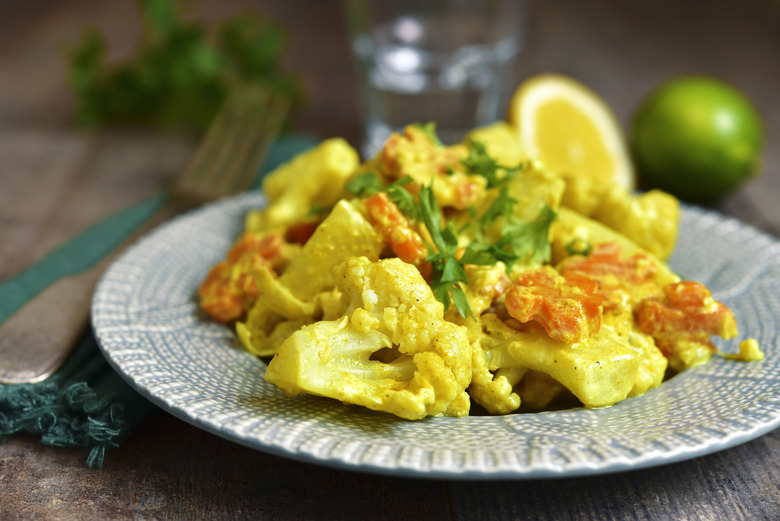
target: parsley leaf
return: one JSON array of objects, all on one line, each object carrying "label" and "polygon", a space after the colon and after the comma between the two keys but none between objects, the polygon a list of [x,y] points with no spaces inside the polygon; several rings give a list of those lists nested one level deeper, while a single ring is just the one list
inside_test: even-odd
[{"label": "parsley leaf", "polygon": [[485,212],[479,219],[479,223],[483,229],[487,229],[493,221],[500,217],[510,218],[512,216],[514,207],[519,202],[509,194],[508,190],[504,185],[496,198]]},{"label": "parsley leaf", "polygon": [[334,206],[332,205],[327,206],[312,204],[307,212],[305,216],[308,217],[312,217],[321,215],[326,214],[331,212]]},{"label": "parsley leaf", "polygon": [[430,122],[425,124],[419,123],[414,123],[412,126],[420,130],[427,135],[433,144],[440,148],[444,148],[444,145],[439,138],[436,132],[436,122]]},{"label": "parsley leaf", "polygon": [[420,220],[419,209],[414,197],[404,186],[414,181],[410,176],[406,175],[387,186],[386,190],[391,201],[396,204],[400,211],[409,217],[414,220]]},{"label": "parsley leaf", "polygon": [[382,191],[386,191],[391,201],[396,204],[402,213],[415,220],[419,220],[419,209],[414,197],[404,186],[414,181],[407,175],[384,187],[380,176],[374,172],[364,172],[356,176],[345,184],[345,189],[356,196],[359,197],[371,196]]},{"label": "parsley leaf", "polygon": [[438,202],[433,191],[432,185],[424,185],[420,191],[419,198],[421,211],[420,213],[422,220],[429,232],[436,248],[440,253],[445,254],[454,253],[454,249],[457,245],[448,244],[444,239],[442,232],[442,215],[438,205]]},{"label": "parsley leaf", "polygon": [[528,264],[541,264],[551,259],[551,249],[549,239],[549,227],[557,216],[556,212],[546,204],[533,221],[526,221],[518,219],[509,219],[503,230],[502,237],[495,245],[499,248],[504,249],[511,253],[515,258]]},{"label": "parsley leaf", "polygon": [[359,174],[345,184],[345,189],[356,196],[360,197],[368,195],[373,195],[383,190],[383,184],[378,174],[374,172],[364,172]]},{"label": "parsley leaf", "polygon": [[473,243],[466,248],[460,260],[463,264],[482,265],[492,265],[499,261],[503,261],[508,254],[502,250],[498,249],[493,245],[487,245],[483,243]]},{"label": "parsley leaf", "polygon": [[[548,232],[549,224],[555,216],[555,212],[548,208],[541,213],[536,220],[529,222],[514,217],[514,208],[518,201],[511,196],[505,185],[486,211],[479,217],[465,224],[460,230],[463,231],[470,228],[474,238],[473,242],[468,246],[461,260],[465,264],[488,265],[502,262],[509,267],[517,261],[535,262],[549,257]],[[493,244],[487,242],[485,235],[495,220],[503,217],[504,223],[501,232],[501,238]]]},{"label": "parsley leaf", "polygon": [[462,262],[457,259],[456,254],[458,246],[458,240],[454,225],[451,221],[443,227],[443,218],[431,185],[426,185],[421,188],[419,196],[420,206],[420,216],[428,231],[434,244],[428,245],[430,253],[426,260],[431,263],[432,269],[430,284],[434,294],[439,301],[443,303],[446,311],[452,303],[463,318],[474,316],[460,283],[468,281]]},{"label": "parsley leaf", "polygon": [[238,81],[259,83],[270,91],[294,100],[298,99],[302,91],[298,79],[282,69],[282,56],[286,38],[282,27],[248,11],[211,29],[199,22],[184,20],[175,0],[140,0],[138,4],[143,24],[143,31],[136,54],[126,61],[106,64],[106,39],[97,29],[84,31],[79,42],[66,51],[68,83],[75,96],[75,120],[83,127],[94,129],[117,123],[143,124],[185,131],[203,132],[209,125],[228,93],[230,85]]},{"label": "parsley leaf", "polygon": [[[489,155],[484,145],[480,141],[471,140],[469,144],[469,152],[467,157],[460,161],[470,174],[475,175],[480,175],[487,180],[487,188],[492,188],[500,186],[512,179],[525,165],[522,163],[515,167],[508,167],[500,165],[494,158]],[[503,170],[503,176],[499,173]]]},{"label": "parsley leaf", "polygon": [[[432,268],[429,283],[435,296],[448,309],[452,304],[462,317],[474,317],[461,283],[469,284],[464,265],[491,265],[502,261],[508,268],[515,262],[542,263],[550,259],[549,226],[558,214],[546,204],[534,221],[525,221],[514,217],[514,206],[519,202],[510,195],[507,187],[503,186],[485,213],[466,225],[474,230],[475,240],[459,252],[458,235],[453,221],[445,221],[433,190],[433,184],[421,186],[417,200],[404,186],[414,180],[410,176],[405,176],[384,188],[390,198],[405,215],[424,224],[433,244],[426,243],[430,254],[425,258]],[[357,194],[381,190],[381,182],[376,173],[366,173],[356,177],[349,183],[354,183],[350,191]],[[498,218],[504,218],[501,238],[493,245],[485,241],[484,232]],[[468,213],[476,218],[476,210],[472,209]]]},{"label": "parsley leaf", "polygon": [[570,255],[577,255],[588,256],[592,248],[591,243],[585,239],[580,238],[576,237],[566,244],[566,249]]}]

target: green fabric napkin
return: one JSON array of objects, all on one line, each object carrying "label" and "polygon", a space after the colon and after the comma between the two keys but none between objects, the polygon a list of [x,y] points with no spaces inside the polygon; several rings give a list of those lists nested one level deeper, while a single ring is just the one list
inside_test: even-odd
[{"label": "green fabric napkin", "polygon": [[[53,375],[43,382],[31,384],[0,384],[0,439],[5,440],[13,434],[24,432],[39,436],[42,443],[60,447],[77,447],[90,449],[87,461],[89,467],[102,468],[106,450],[118,447],[137,424],[157,409],[129,387],[104,359],[91,331],[86,333],[65,364]],[[98,262],[148,220],[166,202],[165,194],[158,194],[115,214],[92,226],[13,278],[0,284],[0,324],[52,282],[64,276],[79,273]],[[315,139],[299,136],[282,136],[271,146],[252,188],[258,189],[264,175],[298,153],[315,145]]]}]

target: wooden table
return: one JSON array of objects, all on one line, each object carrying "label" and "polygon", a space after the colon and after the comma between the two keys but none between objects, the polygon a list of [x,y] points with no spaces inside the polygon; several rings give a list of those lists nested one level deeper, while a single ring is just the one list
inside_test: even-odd
[{"label": "wooden table", "polygon": [[[685,462],[607,476],[537,481],[475,482],[405,479],[361,474],[290,461],[233,444],[160,412],[145,421],[120,448],[108,453],[103,471],[85,467],[85,451],[48,448],[29,437],[18,436],[0,445],[0,519],[415,519],[731,519],[780,519],[780,429],[729,450]],[[109,34],[114,57],[132,50],[139,30],[135,3],[116,0],[37,1],[0,4],[0,282],[9,278],[88,225],[156,191],[181,168],[194,149],[192,139],[135,131],[108,131],[88,136],[74,129],[71,117],[72,98],[64,84],[64,63],[55,50],[65,41],[74,42],[84,24],[95,24]],[[518,65],[518,79],[538,72],[555,71],[575,76],[605,97],[625,124],[640,98],[656,83],[673,74],[699,72],[717,75],[738,85],[754,100],[765,119],[768,141],[764,176],[715,207],[780,237],[780,4],[775,0],[712,2],[639,1],[554,2],[533,2],[529,17],[527,47]],[[203,1],[199,14],[217,19],[250,5],[286,25],[290,35],[287,64],[300,75],[309,94],[308,105],[296,116],[296,130],[322,138],[341,135],[357,145],[360,132],[353,71],[339,2],[253,0],[249,1]]]}]

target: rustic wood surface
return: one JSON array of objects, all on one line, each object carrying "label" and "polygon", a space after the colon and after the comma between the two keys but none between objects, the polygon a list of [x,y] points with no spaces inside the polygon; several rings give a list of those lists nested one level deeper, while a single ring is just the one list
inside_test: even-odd
[{"label": "rustic wood surface", "polygon": [[[30,437],[18,436],[0,445],[0,519],[442,519],[698,519],[780,519],[780,429],[735,448],[686,462],[607,476],[538,481],[468,482],[400,479],[336,470],[277,458],[218,438],[160,411],[144,422],[120,448],[108,453],[103,471],[86,469],[84,451],[45,447]],[[94,24],[110,35],[112,56],[121,57],[132,50],[138,35],[138,18],[134,3],[120,0],[0,2],[0,281],[6,280],[90,224],[157,191],[185,164],[195,145],[190,138],[133,131],[109,131],[87,136],[74,128],[71,116],[72,98],[64,83],[64,63],[57,50],[66,43],[75,41],[83,25]],[[534,2],[529,12],[527,46],[518,65],[518,79],[539,72],[554,71],[575,76],[605,97],[625,125],[640,98],[656,83],[676,73],[712,73],[739,86],[752,98],[764,117],[768,141],[763,176],[715,207],[780,237],[780,4],[775,0],[703,2],[597,0],[592,2]],[[360,132],[353,71],[339,2],[254,0],[208,1],[200,3],[199,15],[220,19],[250,5],[285,25],[290,35],[287,64],[301,76],[310,97],[295,121],[296,131],[320,137],[345,136],[357,146]]]}]

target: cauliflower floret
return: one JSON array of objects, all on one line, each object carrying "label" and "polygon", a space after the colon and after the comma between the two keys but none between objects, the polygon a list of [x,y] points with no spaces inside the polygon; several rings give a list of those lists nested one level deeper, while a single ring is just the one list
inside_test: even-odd
[{"label": "cauliflower floret", "polygon": [[505,344],[504,348],[517,364],[548,375],[563,385],[587,407],[605,407],[625,399],[635,385],[640,362],[640,354],[633,348],[624,344],[619,336],[611,327],[603,325],[599,332],[576,344],[569,344],[550,338],[541,327],[532,322],[527,325],[515,324],[517,328],[509,326],[494,314],[485,314],[480,319],[484,333],[498,344]]},{"label": "cauliflower floret", "polygon": [[655,189],[639,195],[630,194],[623,188],[613,186],[607,190],[592,217],[596,220],[623,234],[638,245],[664,260],[670,257],[676,244],[680,214],[679,201],[673,196]]},{"label": "cauliflower floret", "polygon": [[521,398],[515,391],[515,387],[522,379],[528,368],[521,365],[511,357],[506,349],[506,343],[494,341],[491,337],[484,335],[480,324],[472,319],[468,321],[469,334],[472,341],[472,379],[469,389],[469,394],[475,402],[483,407],[491,414],[508,414],[518,409],[521,404]]},{"label": "cauliflower floret", "polygon": [[523,409],[531,411],[540,411],[549,408],[555,401],[559,404],[567,403],[574,407],[576,403],[576,399],[564,386],[549,375],[541,372],[528,370],[523,376],[522,380],[515,388],[517,393],[521,398]]},{"label": "cauliflower floret", "polygon": [[313,205],[326,207],[336,203],[342,193],[343,184],[359,165],[359,154],[342,138],[333,138],[323,142],[311,150],[302,153],[269,174],[263,182],[263,190],[269,201],[268,208],[252,211],[247,214],[245,225],[246,229],[252,231],[265,230],[288,225],[302,220]]},{"label": "cauliflower floret", "polygon": [[640,357],[640,361],[636,379],[634,386],[628,396],[630,397],[642,395],[648,390],[657,387],[662,383],[665,376],[668,363],[667,359],[656,345],[653,339],[648,335],[642,334],[635,326],[627,335],[623,335],[626,344],[634,348]]},{"label": "cauliflower floret", "polygon": [[334,279],[347,305],[345,315],[338,320],[316,322],[295,332],[279,347],[266,372],[266,380],[290,395],[305,393],[323,396],[412,419],[443,415],[460,417],[468,414],[470,403],[466,389],[471,381],[471,348],[465,328],[444,320],[442,306],[415,267],[396,258],[373,262],[362,256],[343,262],[333,270]]},{"label": "cauliflower floret", "polygon": [[279,278],[273,277],[268,270],[258,269],[253,273],[258,292],[264,297],[258,299],[250,310],[245,325],[237,325],[240,340],[247,350],[259,356],[271,356],[284,338],[303,325],[311,323],[320,318],[332,318],[332,311],[338,308],[329,295],[333,288],[333,281],[330,274],[332,268],[347,259],[358,255],[377,259],[384,245],[381,237],[359,211],[346,201],[339,201],[329,215],[318,227],[313,235]]},{"label": "cauliflower floret", "polygon": [[518,130],[516,128],[504,121],[499,121],[489,125],[477,128],[469,132],[464,140],[467,144],[473,141],[481,143],[485,146],[487,153],[496,160],[498,164],[506,166],[515,166],[527,159],[520,142]]}]

